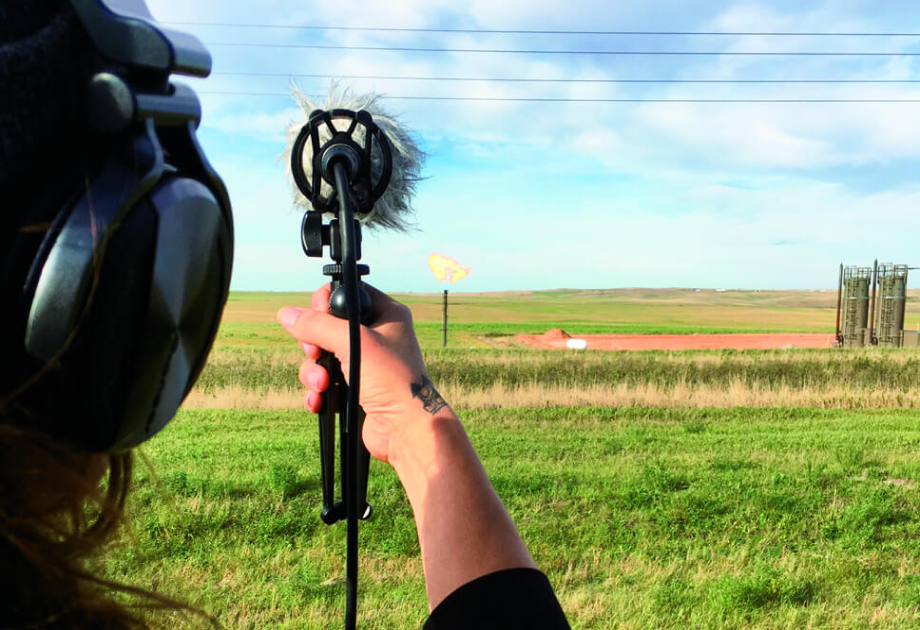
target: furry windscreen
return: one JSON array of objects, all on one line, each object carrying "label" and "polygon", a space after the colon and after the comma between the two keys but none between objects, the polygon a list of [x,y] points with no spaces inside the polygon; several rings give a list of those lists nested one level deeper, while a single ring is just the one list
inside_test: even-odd
[{"label": "furry windscreen", "polygon": [[[307,210],[313,209],[309,200],[304,197],[294,182],[290,169],[292,146],[309,114],[316,109],[329,110],[338,108],[356,111],[364,110],[371,114],[375,123],[389,140],[392,156],[392,176],[387,190],[374,206],[374,210],[359,219],[368,227],[389,229],[403,233],[414,227],[412,201],[426,156],[415,140],[393,115],[379,105],[380,96],[375,94],[356,95],[350,90],[332,82],[325,102],[316,102],[294,85],[291,94],[304,113],[304,121],[290,125],[287,132],[288,142],[281,158],[284,162],[288,179],[293,191],[295,206]],[[373,154],[371,162],[372,179],[378,180],[382,169],[381,161]],[[329,185],[323,181],[321,195],[328,196],[331,192]],[[310,164],[309,155],[304,155],[304,166]],[[320,137],[322,142],[329,139]]]}]

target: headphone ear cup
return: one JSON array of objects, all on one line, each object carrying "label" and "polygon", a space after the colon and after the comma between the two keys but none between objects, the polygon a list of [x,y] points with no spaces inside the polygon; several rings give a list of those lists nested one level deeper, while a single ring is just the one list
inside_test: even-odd
[{"label": "headphone ear cup", "polygon": [[[127,449],[148,439],[170,422],[200,373],[217,331],[229,288],[232,253],[231,221],[210,189],[195,179],[174,176],[158,183],[123,215],[122,220],[110,228],[101,259],[95,262],[92,284],[66,350],[51,362],[51,367],[29,392],[29,402],[53,434],[92,452],[109,452]],[[93,257],[93,250],[85,250],[82,255]],[[55,274],[53,268],[42,272]]]},{"label": "headphone ear cup", "polygon": [[160,184],[149,194],[157,216],[156,243],[145,318],[133,372],[133,380],[122,427],[113,446],[117,448],[127,448],[143,442],[164,427],[173,417],[200,374],[217,332],[229,288],[232,259],[232,228],[226,215],[211,190],[196,180],[176,176]]},{"label": "headphone ear cup", "polygon": [[[147,314],[147,305],[157,250],[157,210],[149,197],[143,197],[130,211],[110,236],[99,270],[96,290],[87,305],[87,317],[75,339],[74,352],[65,356],[64,373],[69,380],[64,391],[79,387],[79,391],[73,392],[72,400],[86,399],[88,405],[82,411],[83,420],[80,439],[89,450],[109,450],[127,427],[133,424],[125,413],[138,377],[137,361],[143,341],[142,330]],[[83,374],[78,366],[89,366]]]},{"label": "headphone ear cup", "polygon": [[[156,251],[157,221],[156,210],[149,197],[143,196],[116,225],[96,237],[105,239],[105,247],[81,249],[70,247],[71,256],[46,260],[38,269],[42,278],[47,277],[48,285],[58,285],[72,278],[67,272],[67,266],[87,267],[90,271],[85,294],[79,290],[68,304],[57,304],[61,298],[43,301],[41,309],[33,312],[34,319],[43,322],[67,316],[71,330],[69,336],[51,358],[42,354],[28,353],[29,372],[42,374],[25,393],[27,407],[35,410],[34,416],[38,427],[89,451],[105,451],[115,443],[125,424],[124,411],[129,401],[141,339],[140,332],[146,319],[148,298]],[[48,244],[49,248],[64,246],[59,237]]]}]

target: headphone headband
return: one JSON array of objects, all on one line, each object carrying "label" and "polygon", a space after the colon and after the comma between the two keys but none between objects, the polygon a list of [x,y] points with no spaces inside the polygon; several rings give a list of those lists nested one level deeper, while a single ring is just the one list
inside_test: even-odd
[{"label": "headphone headband", "polygon": [[211,73],[211,56],[202,43],[192,35],[166,29],[154,24],[154,20],[142,0],[71,0],[71,4],[77,13],[98,52],[108,60],[135,69],[142,69],[164,74],[177,74],[205,78]]}]

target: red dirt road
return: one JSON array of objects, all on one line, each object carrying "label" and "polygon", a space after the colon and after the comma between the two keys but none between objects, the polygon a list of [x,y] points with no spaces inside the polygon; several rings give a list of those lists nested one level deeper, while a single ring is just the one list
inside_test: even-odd
[{"label": "red dirt road", "polygon": [[676,335],[570,335],[558,329],[554,329],[542,335],[518,335],[513,339],[539,349],[566,349],[570,339],[580,339],[587,342],[587,350],[690,350],[713,349],[779,349],[802,348],[831,348],[834,341],[834,334],[698,334]]}]

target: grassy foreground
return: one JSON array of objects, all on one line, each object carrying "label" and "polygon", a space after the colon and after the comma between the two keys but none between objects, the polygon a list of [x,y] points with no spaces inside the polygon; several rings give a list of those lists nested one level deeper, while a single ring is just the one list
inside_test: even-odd
[{"label": "grassy foreground", "polygon": [[[549,574],[574,628],[675,629],[906,628],[920,624],[920,457],[920,412],[901,410],[851,412],[807,409],[745,409],[551,408],[467,411],[463,416],[475,445],[538,563]],[[318,460],[314,417],[298,411],[195,411],[186,411],[144,450],[157,476],[141,469],[130,504],[134,533],[125,536],[106,563],[109,576],[182,598],[211,611],[226,628],[333,628],[342,623],[345,526],[326,527],[319,522]],[[389,629],[419,628],[426,614],[422,572],[410,510],[391,469],[376,462],[372,467],[370,494],[376,516],[362,528],[360,626]]]}]

